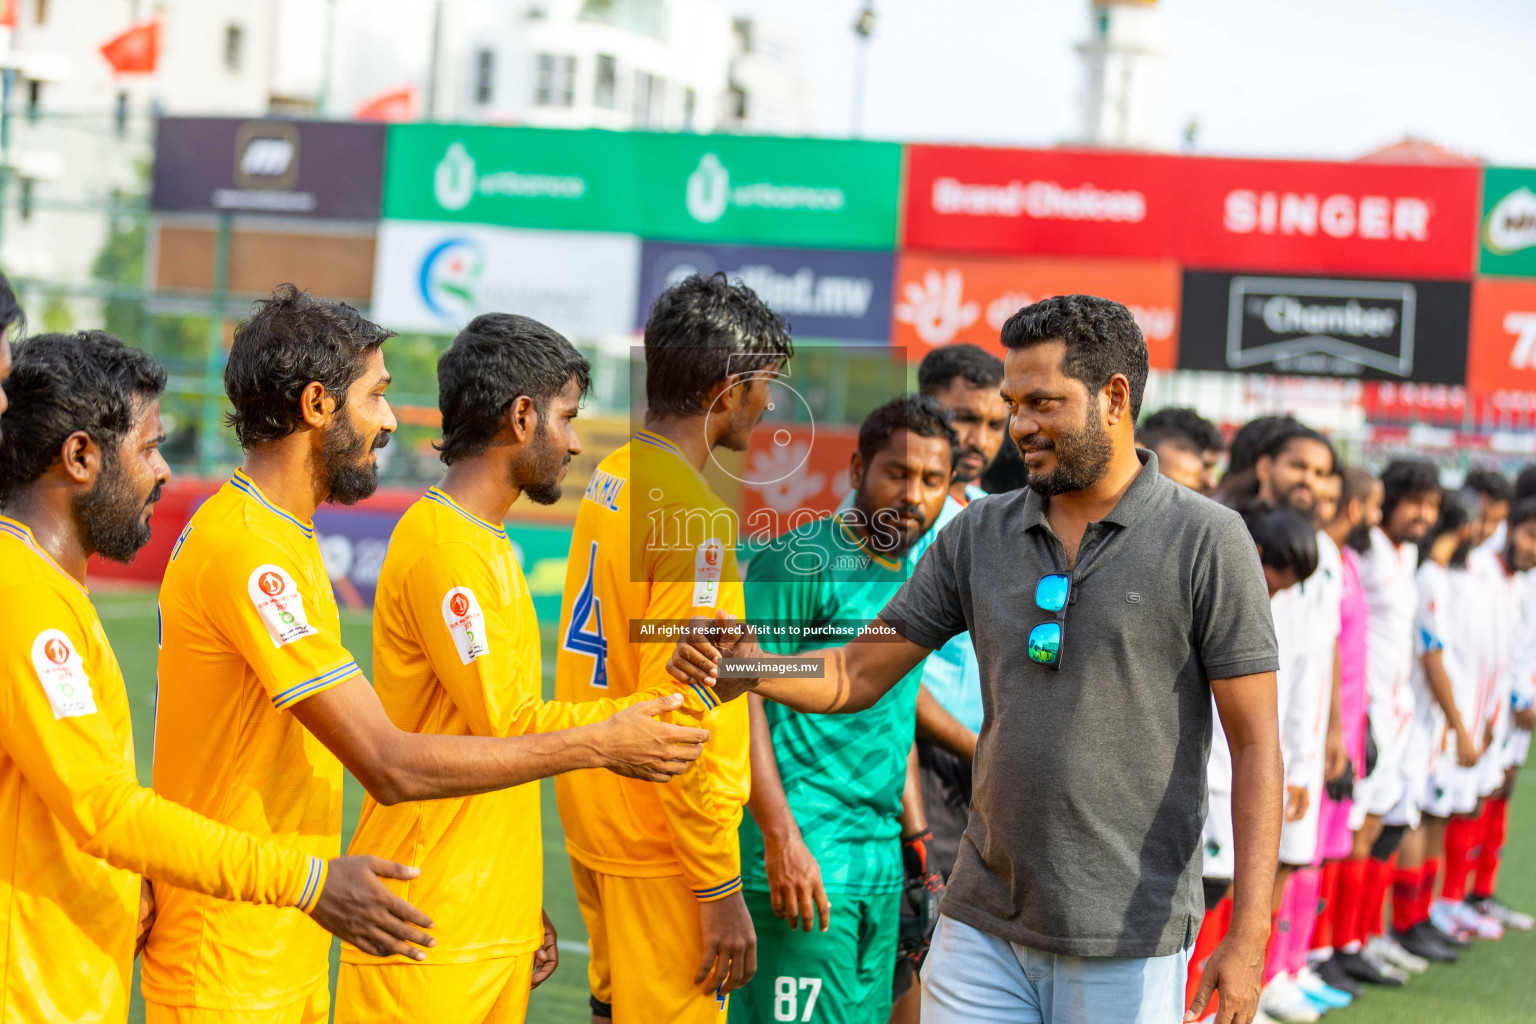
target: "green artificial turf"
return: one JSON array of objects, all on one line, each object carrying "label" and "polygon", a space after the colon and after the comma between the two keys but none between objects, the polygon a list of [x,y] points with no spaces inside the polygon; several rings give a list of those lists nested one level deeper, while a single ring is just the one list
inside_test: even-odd
[{"label": "green artificial turf", "polygon": [[[1346,1024],[1525,1024],[1536,1019],[1536,997],[1531,996],[1531,983],[1536,971],[1536,934],[1512,933],[1499,943],[1479,943],[1456,965],[1437,967],[1400,990],[1371,990],[1351,1008],[1330,1013],[1330,1019]],[[155,605],[152,591],[93,594],[123,669],[131,700],[140,780],[147,784],[150,778],[155,680]],[[1501,873],[1500,896],[1511,905],[1530,910],[1536,907],[1536,772],[1525,772],[1512,808],[1505,864]],[[563,845],[551,784],[544,782],[545,904],[563,942],[579,946],[585,941]],[[581,1024],[589,1019],[586,959],[578,950],[563,950],[559,971],[532,995],[529,1024]],[[366,670],[371,667],[369,620],[365,615],[343,612],[343,641]],[[343,837],[351,836],[362,801],[362,789],[348,774],[345,789]],[[544,676],[547,696],[553,687],[554,623],[543,624]],[[143,1022],[143,1012],[136,983],[130,1021]],[[333,940],[331,978],[334,986],[338,948]]]}]

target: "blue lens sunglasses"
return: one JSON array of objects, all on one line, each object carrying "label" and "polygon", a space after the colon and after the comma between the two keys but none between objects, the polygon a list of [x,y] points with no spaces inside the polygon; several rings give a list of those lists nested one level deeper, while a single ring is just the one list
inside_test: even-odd
[{"label": "blue lens sunglasses", "polygon": [[1038,581],[1035,592],[1035,602],[1038,608],[1053,614],[1054,620],[1037,624],[1031,629],[1028,639],[1028,656],[1032,662],[1057,670],[1061,667],[1066,611],[1074,596],[1070,574],[1058,573],[1044,576]]}]

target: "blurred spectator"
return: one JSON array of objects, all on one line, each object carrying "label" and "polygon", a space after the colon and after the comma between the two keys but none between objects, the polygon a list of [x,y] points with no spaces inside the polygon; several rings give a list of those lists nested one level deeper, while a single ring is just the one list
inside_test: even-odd
[{"label": "blurred spectator", "polygon": [[1011,437],[1005,441],[992,463],[980,478],[982,489],[993,494],[1017,490],[1025,486],[1027,481],[1027,470],[1015,444]]},{"label": "blurred spectator", "polygon": [[1473,545],[1478,546],[1494,535],[1507,516],[1514,492],[1510,482],[1500,473],[1487,469],[1478,469],[1467,472],[1463,487],[1466,496],[1474,499],[1475,514],[1473,518]]},{"label": "blurred spectator", "polygon": [[1299,424],[1295,417],[1268,415],[1252,419],[1237,431],[1230,444],[1227,476],[1232,477],[1250,470],[1274,436],[1289,426]]},{"label": "blurred spectator", "polygon": [[1514,502],[1520,502],[1529,497],[1536,496],[1536,462],[1525,467],[1517,476],[1514,487]]},{"label": "blurred spectator", "polygon": [[1218,465],[1226,448],[1220,429],[1190,408],[1164,408],[1145,418],[1137,432],[1137,445],[1150,449],[1157,455],[1159,468],[1163,475],[1199,493],[1211,496],[1216,490]]},{"label": "blurred spectator", "polygon": [[1003,377],[1003,362],[974,344],[960,343],[933,349],[921,362],[918,372],[920,394],[932,397],[952,413],[951,424],[959,438],[950,493],[962,506],[983,492],[975,485],[1007,440],[1008,411],[998,389]]}]

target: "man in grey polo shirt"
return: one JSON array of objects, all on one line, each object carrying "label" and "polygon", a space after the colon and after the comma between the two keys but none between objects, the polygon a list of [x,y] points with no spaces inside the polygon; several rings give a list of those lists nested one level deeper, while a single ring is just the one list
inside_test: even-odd
[{"label": "man in grey polo shirt", "polygon": [[[981,667],[984,718],[976,754],[972,812],[923,979],[925,1024],[1093,1021],[1162,1022],[1201,1017],[1213,989],[1220,995],[1219,1022],[1245,1024],[1254,1016],[1260,984],[1280,826],[1281,769],[1274,670],[1277,654],[1266,585],[1255,549],[1238,515],[1159,476],[1154,454],[1134,448],[1134,424],[1147,372],[1146,344],[1125,306],[1094,296],[1060,296],[1023,308],[1002,329],[1008,353],[1001,392],[1010,409],[1010,433],[1028,468],[1028,490],[979,499],[940,536],[880,617],[847,646],[797,656],[824,662],[815,678],[720,679],[719,658],[760,657],[750,633],[723,617],[678,646],[669,667],[679,678],[712,682],[726,700],[745,687],[802,712],[851,713],[870,706],[929,652],[969,628]],[[1189,1014],[1183,1014],[1187,955],[1202,913],[1200,844],[1213,693],[1232,751],[1236,864],[1232,929],[1210,960]]]}]

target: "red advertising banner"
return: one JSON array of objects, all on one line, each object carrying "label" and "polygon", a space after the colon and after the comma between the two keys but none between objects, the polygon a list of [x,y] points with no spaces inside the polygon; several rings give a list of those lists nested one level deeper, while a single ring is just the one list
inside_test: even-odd
[{"label": "red advertising banner", "polygon": [[1503,390],[1536,391],[1536,282],[1524,282],[1478,279],[1473,286],[1467,380],[1470,386],[1480,392],[1493,392]]},{"label": "red advertising banner", "polygon": [[849,458],[857,446],[858,426],[762,423],[752,434],[741,476],[745,517],[741,533],[744,538],[763,540],[834,511],[849,490]]},{"label": "red advertising banner", "polygon": [[1471,166],[1436,166],[1200,158],[1181,160],[1181,214],[1175,254],[1186,265],[1209,269],[1234,269],[1329,274],[1401,276],[1422,279],[1468,279],[1472,274],[1479,216],[1479,169]]},{"label": "red advertising banner", "polygon": [[937,251],[1164,257],[1174,255],[1174,235],[1182,226],[1179,174],[1185,161],[1175,156],[1071,150],[1032,150],[916,145],[907,147],[907,182],[904,248]]},{"label": "red advertising banner", "polygon": [[1150,367],[1169,370],[1176,366],[1180,293],[1180,270],[1171,260],[1097,259],[1062,257],[979,259],[924,253],[904,253],[898,257],[891,344],[906,350],[910,359],[917,362],[932,349],[956,342],[974,343],[1001,356],[1000,330],[1006,320],[1021,307],[1054,295],[1080,293],[1100,295],[1120,301],[1130,308],[1148,342]]}]

